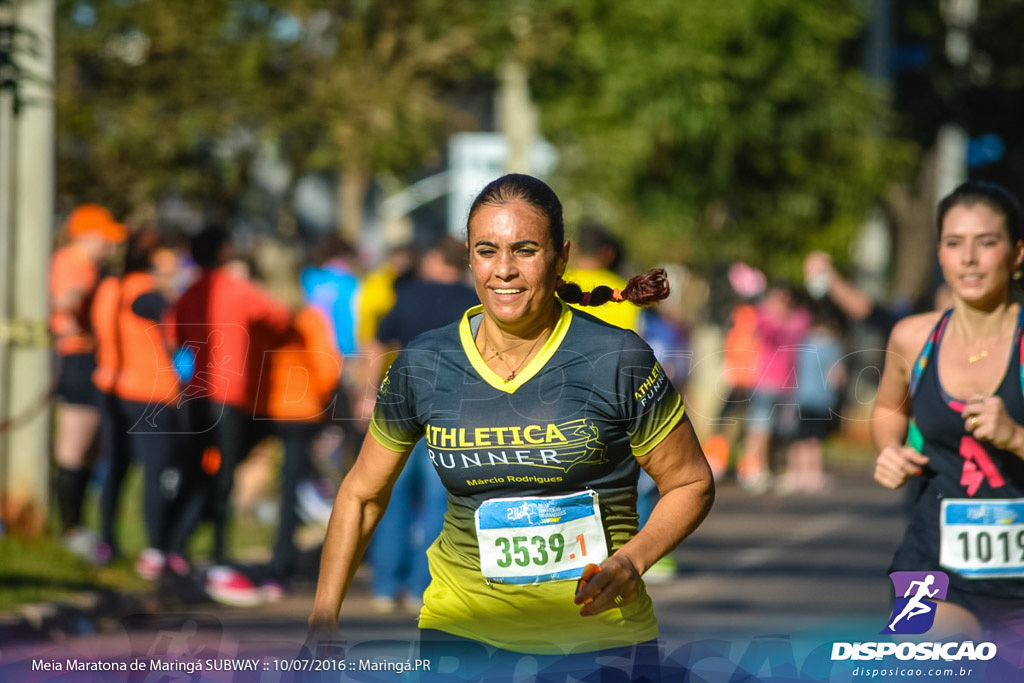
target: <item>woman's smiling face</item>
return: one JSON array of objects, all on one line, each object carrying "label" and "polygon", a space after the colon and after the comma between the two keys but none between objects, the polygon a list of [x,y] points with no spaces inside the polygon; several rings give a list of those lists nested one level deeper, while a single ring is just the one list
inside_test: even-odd
[{"label": "woman's smiling face", "polygon": [[1022,243],[1011,243],[1004,217],[983,202],[953,206],[944,217],[938,251],[938,257],[945,278],[955,294],[965,301],[981,302],[1004,299],[1014,270],[1021,265],[1022,253]]},{"label": "woman's smiling face", "polygon": [[506,330],[528,332],[548,322],[555,302],[554,296],[557,279],[565,271],[569,247],[568,243],[556,246],[552,240],[548,220],[542,213],[523,201],[514,201],[509,204],[480,206],[471,217],[468,227],[468,246],[476,290],[486,316]]}]

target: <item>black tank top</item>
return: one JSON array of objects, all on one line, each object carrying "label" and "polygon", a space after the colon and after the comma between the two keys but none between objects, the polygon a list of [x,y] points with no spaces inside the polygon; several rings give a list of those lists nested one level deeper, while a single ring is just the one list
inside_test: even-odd
[{"label": "black tank top", "polygon": [[[950,587],[970,593],[1024,597],[1024,501],[1018,506],[1008,504],[978,506],[976,501],[1024,499],[1024,460],[1011,452],[995,448],[992,444],[975,440],[966,430],[961,415],[964,397],[952,397],[942,387],[938,376],[937,359],[943,335],[952,313],[950,309],[938,322],[914,366],[911,379],[911,399],[912,415],[923,437],[922,451],[930,460],[923,470],[921,483],[904,540],[893,561],[892,570],[944,570],[950,577]],[[1002,399],[1008,413],[1016,422],[1024,424],[1024,378],[1021,366],[1021,343],[1024,326],[1024,309],[1022,305],[1018,318],[1014,340],[1004,376],[995,394]],[[977,524],[956,526],[962,533],[947,534],[947,556],[974,563],[971,570],[955,570],[940,564],[941,515],[943,500],[957,500],[957,511],[947,511],[946,522],[966,522],[972,517]],[[992,523],[985,526],[980,521],[987,515]],[[1016,576],[1001,576],[1009,571]],[[1007,565],[1021,567],[1007,570]]]}]

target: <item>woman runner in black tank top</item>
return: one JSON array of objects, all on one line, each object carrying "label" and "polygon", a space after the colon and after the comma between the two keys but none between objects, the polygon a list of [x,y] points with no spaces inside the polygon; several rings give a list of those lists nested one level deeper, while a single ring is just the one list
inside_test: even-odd
[{"label": "woman runner in black tank top", "polygon": [[[944,571],[949,577],[949,593],[936,610],[936,624],[926,637],[936,638],[959,633],[973,636],[1024,633],[1024,382],[1021,372],[1021,336],[1024,314],[1011,295],[1011,282],[1024,257],[1019,205],[1005,189],[988,183],[966,182],[941,202],[938,213],[940,267],[954,297],[953,309],[906,318],[894,329],[873,415],[872,434],[879,451],[874,478],[887,488],[898,488],[914,475],[922,478],[905,536],[890,571]],[[903,444],[911,415],[924,437],[920,453]]]}]

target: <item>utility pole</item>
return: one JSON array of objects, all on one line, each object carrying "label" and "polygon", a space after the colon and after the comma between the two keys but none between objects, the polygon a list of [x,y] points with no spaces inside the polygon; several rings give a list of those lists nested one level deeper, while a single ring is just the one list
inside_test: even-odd
[{"label": "utility pole", "polygon": [[[13,3],[2,3],[0,7],[0,328],[7,325],[11,317],[10,298],[10,264],[11,228],[13,197],[13,153],[14,137],[13,133],[18,75],[15,65],[15,25]],[[6,419],[9,413],[7,396],[10,361],[8,336],[0,329],[0,423]],[[5,438],[0,433],[0,536],[4,531],[6,518],[7,446]]]},{"label": "utility pole", "polygon": [[531,173],[531,150],[537,136],[537,114],[531,100],[528,79],[528,72],[525,66],[513,57],[508,57],[500,66],[498,72],[499,87],[497,112],[498,116],[498,128],[505,138],[507,146],[506,172]]},{"label": "utility pole", "polygon": [[55,71],[55,0],[27,0],[15,4],[15,22],[21,35],[32,41],[33,49],[18,56],[30,76],[19,83],[20,106],[13,124],[14,143],[13,210],[9,272],[9,317],[4,321],[9,343],[9,373],[5,378],[8,415],[16,418],[0,436],[5,441],[6,458],[2,484],[5,488],[3,515],[8,528],[30,536],[42,532],[47,519],[50,463],[50,414],[47,397],[51,381],[51,352],[47,334],[48,300],[48,278],[54,208],[55,148],[55,117],[53,87]]},{"label": "utility pole", "polygon": [[538,114],[532,102],[529,87],[529,72],[519,52],[528,52],[532,40],[529,9],[525,2],[520,1],[510,20],[510,30],[514,37],[516,45],[499,66],[497,72],[499,87],[496,99],[496,128],[504,137],[507,145],[506,172],[529,173],[534,171],[531,163],[532,149],[538,135]]}]

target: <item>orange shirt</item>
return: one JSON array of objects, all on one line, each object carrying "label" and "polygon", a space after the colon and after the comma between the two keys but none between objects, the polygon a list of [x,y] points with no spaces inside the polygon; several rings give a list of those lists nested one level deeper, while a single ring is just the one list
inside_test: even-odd
[{"label": "orange shirt", "polygon": [[117,330],[118,301],[121,295],[121,283],[118,277],[108,276],[101,280],[92,301],[91,312],[91,324],[95,336],[96,358],[96,368],[92,376],[93,384],[105,393],[113,393],[118,371],[121,363]]},{"label": "orange shirt", "polygon": [[115,394],[121,399],[140,402],[172,403],[179,395],[179,384],[166,343],[163,326],[159,323],[133,313],[132,306],[138,297],[155,291],[156,285],[154,276],[146,271],[126,274],[121,280],[121,294],[118,309],[118,330],[120,337],[120,369],[115,387]]},{"label": "orange shirt", "polygon": [[296,313],[291,328],[279,342],[266,350],[258,360],[254,356],[252,368],[258,375],[250,382],[254,389],[252,410],[255,415],[280,420],[311,422],[320,421],[339,383],[342,365],[342,357],[333,341],[330,324],[323,312],[311,307],[306,307]]},{"label": "orange shirt", "polygon": [[261,335],[279,336],[288,329],[291,316],[288,308],[248,282],[235,277],[221,268],[207,271],[180,297],[172,317],[175,336],[179,346],[187,347],[195,356],[194,373],[186,389],[189,395],[240,407],[247,405],[247,371],[250,361],[250,347],[254,338]]},{"label": "orange shirt", "polygon": [[760,343],[757,332],[757,313],[754,306],[747,304],[736,306],[732,313],[732,325],[725,337],[724,346],[724,364],[722,379],[729,387],[754,388],[758,381],[758,359]]},{"label": "orange shirt", "polygon": [[113,277],[104,278],[97,289],[92,308],[92,321],[96,334],[97,368],[93,375],[93,383],[103,391],[114,394],[121,399],[147,403],[154,402],[167,404],[175,400],[179,392],[178,379],[173,367],[160,323],[135,314],[131,309],[137,297],[155,291],[155,279],[150,273],[138,272],[128,274],[120,279]]},{"label": "orange shirt", "polygon": [[[70,244],[55,252],[51,261],[50,278],[51,311],[50,324],[51,330],[56,338],[56,349],[60,355],[92,352],[95,348],[89,319],[91,299],[97,286],[99,277],[99,268],[80,245]],[[81,290],[84,296],[81,304],[75,311],[58,311],[55,303],[69,292],[76,289]]]}]

